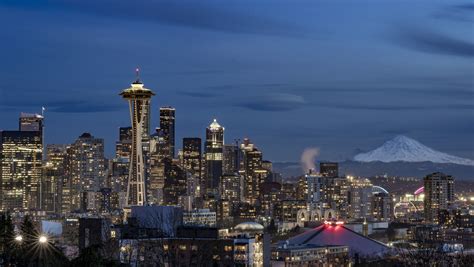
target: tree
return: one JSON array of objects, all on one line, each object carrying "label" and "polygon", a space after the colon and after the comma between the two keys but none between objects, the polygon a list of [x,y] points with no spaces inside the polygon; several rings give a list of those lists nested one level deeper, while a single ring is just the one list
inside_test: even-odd
[{"label": "tree", "polygon": [[23,239],[23,243],[26,247],[35,245],[39,236],[39,232],[36,228],[33,221],[31,219],[29,215],[26,215],[24,218],[22,223],[20,227],[20,232]]},{"label": "tree", "polygon": [[15,239],[14,241],[15,236],[14,229],[11,216],[9,213],[0,214],[0,257],[2,261],[8,264],[13,264],[17,261],[14,257]]},{"label": "tree", "polygon": [[[69,263],[68,267],[82,267],[86,266],[95,267],[107,267],[124,266],[110,256],[111,257],[104,257],[104,250],[105,252],[104,246],[99,245],[90,246],[82,249],[78,257],[74,259]],[[114,251],[109,251],[112,253]]]},{"label": "tree", "polygon": [[269,225],[268,224],[267,229],[268,233],[272,235],[276,233],[277,231],[277,227],[276,227],[274,219],[272,218]]},{"label": "tree", "polygon": [[1,234],[0,243],[4,244],[3,245],[3,253],[5,262],[13,264],[17,261],[15,253],[16,244],[15,243],[15,228],[13,225],[12,218],[10,213],[7,213],[1,216],[4,218],[2,219]]},{"label": "tree", "polygon": [[61,250],[56,247],[50,240],[42,243],[39,241],[40,233],[31,219],[30,216],[26,215],[20,227],[20,231],[22,238],[21,245],[18,246],[17,251],[19,263],[18,266],[65,266],[68,262],[67,258],[64,255]]},{"label": "tree", "polygon": [[388,240],[390,241],[394,241],[396,237],[397,231],[396,233],[395,227],[393,223],[391,223],[388,228],[386,232]]}]

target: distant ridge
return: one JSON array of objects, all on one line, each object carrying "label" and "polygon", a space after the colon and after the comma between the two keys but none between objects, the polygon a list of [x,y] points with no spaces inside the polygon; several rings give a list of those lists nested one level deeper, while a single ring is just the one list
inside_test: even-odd
[{"label": "distant ridge", "polygon": [[378,161],[386,163],[393,162],[423,162],[444,163],[448,163],[462,165],[474,166],[474,160],[459,157],[440,152],[430,148],[411,138],[401,135],[400,135],[386,142],[381,146],[371,151],[365,153],[361,153],[354,156],[354,160],[360,162],[374,162]]}]

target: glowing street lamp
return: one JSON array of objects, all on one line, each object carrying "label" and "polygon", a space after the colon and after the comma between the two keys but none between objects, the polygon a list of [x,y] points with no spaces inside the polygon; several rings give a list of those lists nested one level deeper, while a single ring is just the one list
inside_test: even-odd
[{"label": "glowing street lamp", "polygon": [[15,238],[15,241],[20,242],[22,242],[23,238],[21,235],[17,235]]},{"label": "glowing street lamp", "polygon": [[44,235],[41,235],[39,238],[39,243],[43,244],[48,242],[48,238]]}]

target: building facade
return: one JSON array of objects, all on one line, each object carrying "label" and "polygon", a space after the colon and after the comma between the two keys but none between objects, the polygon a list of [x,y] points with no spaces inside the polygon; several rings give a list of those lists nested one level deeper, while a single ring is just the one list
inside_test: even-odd
[{"label": "building facade", "polygon": [[424,202],[424,207],[425,221],[427,222],[436,224],[440,222],[438,217],[441,210],[448,210],[454,202],[454,177],[438,172],[427,175],[424,179],[424,191],[425,195]]},{"label": "building facade", "polygon": [[160,110],[160,128],[163,133],[164,140],[166,145],[166,150],[167,154],[170,158],[174,158],[175,156],[175,108],[171,107],[161,107]]},{"label": "building facade", "polygon": [[41,206],[40,185],[42,176],[42,157],[43,151],[42,136],[40,131],[0,131],[0,165],[1,169],[0,174],[0,209],[4,211],[11,210],[19,211],[32,209],[37,211]]},{"label": "building facade", "polygon": [[205,166],[206,170],[205,175],[205,181],[203,184],[204,190],[203,192],[207,195],[217,195],[219,187],[219,182],[222,175],[223,167],[223,157],[224,135],[224,129],[215,118],[206,130],[205,155]]}]

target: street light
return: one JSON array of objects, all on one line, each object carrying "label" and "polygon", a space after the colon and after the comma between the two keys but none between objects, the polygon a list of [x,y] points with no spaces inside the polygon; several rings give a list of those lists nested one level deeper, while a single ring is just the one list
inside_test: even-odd
[{"label": "street light", "polygon": [[17,235],[15,238],[15,241],[20,242],[22,242],[23,238],[21,235]]},{"label": "street light", "polygon": [[43,244],[48,242],[48,238],[44,235],[41,235],[39,238],[39,243]]}]

